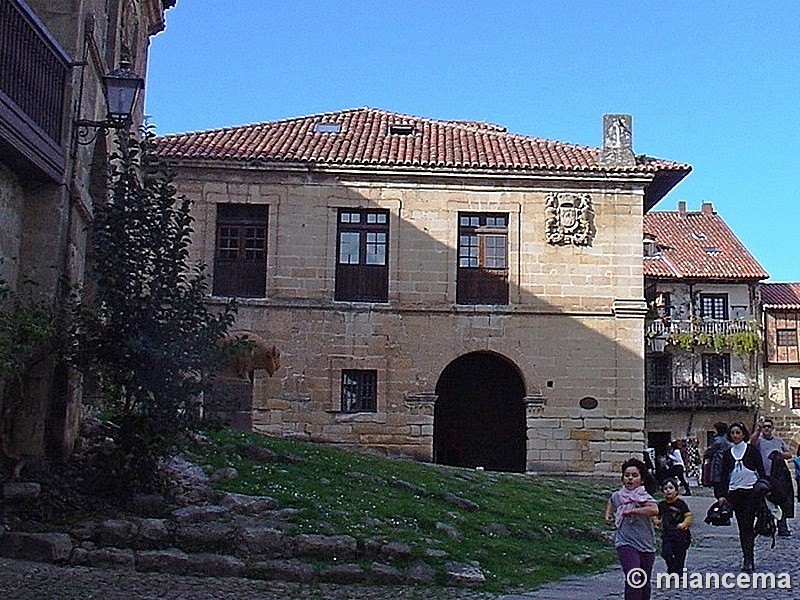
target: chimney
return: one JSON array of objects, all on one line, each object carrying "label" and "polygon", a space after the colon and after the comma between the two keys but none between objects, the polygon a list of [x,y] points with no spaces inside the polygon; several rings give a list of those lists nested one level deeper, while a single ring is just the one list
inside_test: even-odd
[{"label": "chimney", "polygon": [[713,207],[712,203],[708,202],[703,202],[701,206],[701,211],[703,215],[712,215],[714,214]]},{"label": "chimney", "polygon": [[604,166],[628,167],[635,166],[635,158],[632,147],[632,116],[627,114],[603,114],[603,133],[599,159],[600,164]]},{"label": "chimney", "polygon": [[686,216],[686,201],[682,200],[678,202],[677,207],[679,217],[682,218]]}]

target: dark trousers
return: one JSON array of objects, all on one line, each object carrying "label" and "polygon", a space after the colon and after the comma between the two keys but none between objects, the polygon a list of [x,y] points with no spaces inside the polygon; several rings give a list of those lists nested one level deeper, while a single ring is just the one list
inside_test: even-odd
[{"label": "dark trousers", "polygon": [[662,538],[662,548],[661,555],[664,559],[666,563],[668,573],[682,573],[685,563],[686,556],[690,543],[690,537],[682,535],[680,536],[667,536]]},{"label": "dark trousers", "polygon": [[[655,559],[655,552],[642,552],[630,546],[625,545],[616,548],[619,560],[626,577],[624,600],[649,600],[651,597],[651,579],[653,566]],[[647,577],[645,585],[641,588],[631,587],[628,583],[627,576],[629,572],[636,568],[643,570]]]},{"label": "dark trousers", "polygon": [[755,536],[754,529],[755,517],[758,506],[761,499],[757,493],[750,489],[737,489],[730,492],[727,498],[730,502],[736,518],[743,558],[746,561],[753,561],[754,557],[754,542]]},{"label": "dark trousers", "polygon": [[676,464],[672,467],[669,472],[669,476],[676,478],[680,484],[685,488],[686,495],[690,495],[691,491],[688,483],[685,477],[685,469],[683,465]]}]

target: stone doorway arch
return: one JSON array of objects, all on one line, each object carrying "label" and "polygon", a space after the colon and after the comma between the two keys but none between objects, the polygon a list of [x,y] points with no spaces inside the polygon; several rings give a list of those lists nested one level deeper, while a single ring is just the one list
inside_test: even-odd
[{"label": "stone doorway arch", "polygon": [[478,467],[496,471],[524,472],[526,467],[526,437],[525,385],[518,368],[506,358],[490,352],[472,352],[455,359],[442,371],[436,386],[437,399],[434,410],[434,463],[473,468]]}]

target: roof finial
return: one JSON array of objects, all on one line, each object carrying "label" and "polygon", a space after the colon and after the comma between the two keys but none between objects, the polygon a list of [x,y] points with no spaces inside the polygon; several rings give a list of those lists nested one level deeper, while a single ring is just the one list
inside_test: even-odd
[{"label": "roof finial", "polygon": [[604,114],[603,119],[603,135],[599,161],[603,166],[635,166],[635,158],[632,147],[632,116],[627,114]]}]

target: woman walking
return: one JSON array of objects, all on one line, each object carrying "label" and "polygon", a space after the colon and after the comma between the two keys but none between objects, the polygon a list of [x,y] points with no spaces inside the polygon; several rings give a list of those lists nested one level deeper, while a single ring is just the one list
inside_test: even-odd
[{"label": "woman walking", "polygon": [[754,543],[755,537],[754,526],[757,509],[761,500],[760,493],[754,489],[759,478],[766,478],[760,452],[748,443],[748,431],[742,422],[734,422],[728,426],[728,438],[733,445],[723,454],[720,481],[715,488],[715,494],[718,503],[729,502],[735,514],[743,557],[742,571],[751,573],[754,569]]}]

